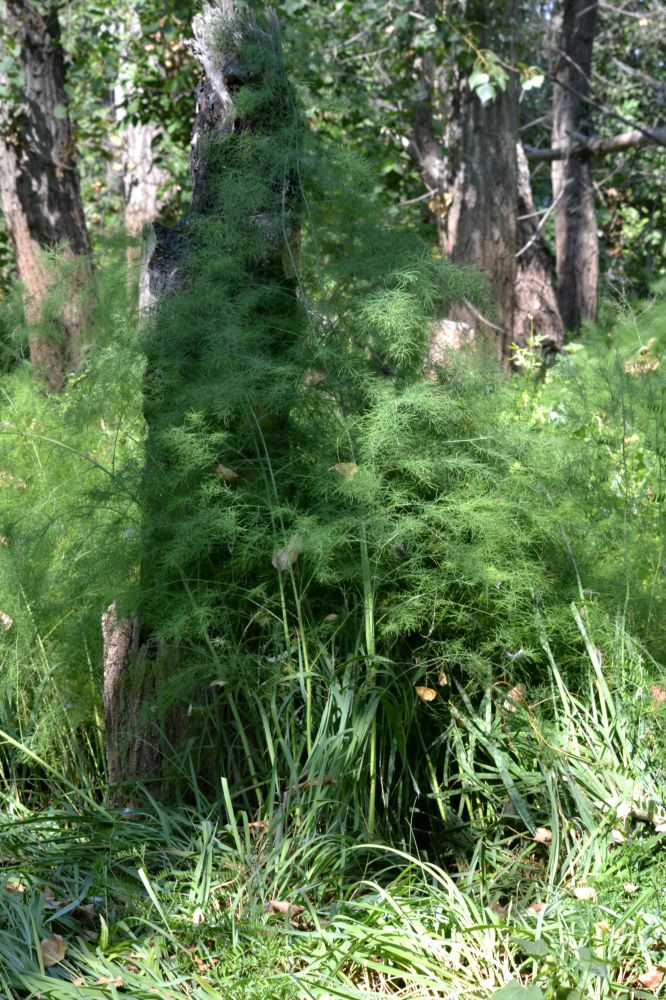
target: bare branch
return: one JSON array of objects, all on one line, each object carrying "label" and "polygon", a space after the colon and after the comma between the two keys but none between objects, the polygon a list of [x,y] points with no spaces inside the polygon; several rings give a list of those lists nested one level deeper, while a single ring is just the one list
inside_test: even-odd
[{"label": "bare branch", "polygon": [[526,145],[524,146],[527,159],[531,161],[546,161],[561,160],[573,156],[602,156],[633,148],[638,148],[652,143],[666,147],[666,129],[644,126],[610,137],[586,137],[578,133],[574,135],[575,142],[569,149],[551,148],[537,148]]},{"label": "bare branch", "polygon": [[632,67],[615,56],[612,59],[613,63],[623,72],[633,77],[641,80],[649,85],[656,91],[662,94],[666,94],[666,86],[661,82],[642,70]]},{"label": "bare branch", "polygon": [[462,301],[465,306],[478,321],[497,333],[504,334],[505,332],[504,328],[492,322],[486,317],[465,297],[463,297]]},{"label": "bare branch", "polygon": [[[566,82],[554,75],[553,82],[604,114],[632,127],[633,130],[643,133],[652,141],[656,141],[658,144],[666,145],[666,140],[652,137],[657,134],[662,130],[651,130],[647,127],[640,125],[616,111],[608,105],[597,99],[581,92]],[[578,65],[574,61],[567,57],[569,62],[576,66]]]},{"label": "bare branch", "polygon": [[562,197],[569,181],[566,181],[562,186],[556,197],[543,215],[529,240],[515,255],[516,259],[520,258],[534,243],[548,218],[555,208]]}]

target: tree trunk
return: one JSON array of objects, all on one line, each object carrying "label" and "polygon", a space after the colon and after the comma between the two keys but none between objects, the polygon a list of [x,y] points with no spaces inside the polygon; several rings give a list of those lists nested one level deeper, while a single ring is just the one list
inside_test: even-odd
[{"label": "tree trunk", "polygon": [[[2,209],[14,253],[18,276],[23,285],[26,320],[30,326],[30,357],[44,379],[50,392],[62,388],[67,372],[78,364],[81,354],[81,337],[86,315],[85,296],[90,277],[89,244],[80,194],[79,178],[65,86],[65,70],[56,5],[44,8],[22,0],[5,0],[1,15],[3,29],[20,50],[11,67],[5,61],[0,80],[7,94],[0,107],[0,190]],[[45,322],[45,298],[56,288],[62,303],[55,305],[55,325],[50,330]],[[47,263],[44,251],[63,246],[55,262]]]},{"label": "tree trunk", "polygon": [[150,712],[153,680],[152,676],[146,669],[145,656],[140,647],[138,619],[118,619],[116,605],[112,604],[102,618],[104,685],[103,692],[106,741],[106,753],[109,785],[113,788],[112,797],[115,804],[126,804],[131,784],[139,780],[152,785],[160,780],[159,731],[155,714]]},{"label": "tree trunk", "polygon": [[[497,90],[494,98],[484,104],[470,89],[465,80],[458,79],[459,89],[454,98],[459,112],[450,119],[444,143],[453,153],[448,160],[446,187],[451,199],[448,211],[442,216],[439,228],[442,251],[454,260],[479,263],[489,278],[495,294],[504,331],[498,346],[499,357],[505,357],[512,338],[515,306],[515,280],[517,177],[516,148],[518,129],[517,81],[512,71],[505,90]],[[467,5],[468,18],[479,25],[479,45],[483,48],[494,48],[500,56],[511,57],[505,45],[497,45],[492,22],[496,17],[504,27],[514,23],[516,4],[511,0],[493,5],[489,15],[487,4],[477,2]]]},{"label": "tree trunk", "polygon": [[122,140],[120,168],[124,205],[124,228],[131,237],[139,235],[145,226],[155,221],[161,209],[160,187],[168,180],[168,174],[155,162],[154,143],[160,132],[160,126],[154,122],[129,122],[125,105],[136,89],[132,77],[130,61],[130,43],[141,38],[142,26],[137,10],[133,8],[127,11],[127,20],[114,28],[114,33],[122,37],[120,66],[117,80],[113,90],[113,97],[116,122],[122,130]]},{"label": "tree trunk", "polygon": [[[518,106],[516,73],[510,68],[504,90],[497,86],[493,99],[482,102],[469,86],[468,75],[453,61],[445,87],[445,135],[441,143],[434,138],[433,104],[438,82],[432,63],[427,56],[423,59],[425,96],[417,108],[414,135],[409,149],[433,198],[430,204],[436,218],[441,248],[444,254],[457,261],[480,264],[493,288],[504,332],[498,336],[497,351],[499,358],[506,358],[508,347],[513,338],[516,270],[516,237]],[[510,67],[513,62],[510,35],[517,13],[516,0],[498,0],[490,6],[477,0],[465,6],[465,18],[474,31],[479,49],[490,49]]]},{"label": "tree trunk", "polygon": [[[256,122],[251,111],[237,112],[234,95],[242,84],[270,87],[267,66],[241,65],[244,33],[276,55],[275,90],[285,85],[279,63],[279,37],[276,17],[269,11],[269,33],[262,32],[251,17],[235,18],[232,1],[226,0],[223,11],[205,4],[203,13],[194,18],[194,49],[203,64],[203,75],[196,92],[196,115],[191,152],[192,200],[188,216],[171,229],[156,223],[146,231],[146,258],[140,281],[140,305],[148,324],[156,323],[147,337],[147,366],[144,410],[148,429],[147,458],[143,479],[144,518],[141,581],[143,600],[139,612],[140,641],[133,644],[129,637],[137,634],[133,622],[117,622],[112,607],[103,621],[107,733],[107,758],[109,773],[121,785],[138,780],[153,782],[153,794],[166,795],[164,759],[156,771],[159,738],[165,738],[171,750],[177,750],[192,731],[185,690],[177,672],[197,657],[192,643],[186,653],[157,642],[153,633],[166,613],[165,604],[175,592],[191,595],[190,585],[201,573],[198,564],[165,568],[162,557],[182,529],[182,523],[164,515],[163,473],[171,471],[173,460],[161,442],[165,434],[183,428],[191,412],[179,413],[172,382],[166,389],[154,372],[165,364],[158,319],[160,304],[196,280],[193,263],[199,250],[203,218],[224,230],[226,220],[216,202],[216,192],[227,164],[225,144],[219,140],[256,131],[264,135],[279,126],[269,118]],[[273,193],[270,205],[277,205],[276,215],[261,211],[249,215],[246,224],[253,249],[249,255],[251,274],[256,290],[264,285],[288,313],[298,309],[293,276],[285,269],[285,240],[289,240],[298,190],[292,178],[283,175],[281,191]],[[161,685],[179,689],[161,719],[161,734],[155,724]],[[196,331],[187,358],[169,356],[175,367],[200,364]],[[183,488],[188,504],[197,485],[191,477],[174,488]],[[278,415],[275,428],[265,434],[268,448],[272,435],[287,439]],[[213,429],[219,421],[219,399],[205,417]],[[215,325],[224,337],[225,317],[214,315]],[[220,39],[227,37],[234,52],[220,51]],[[278,321],[275,335],[284,342],[284,330]],[[224,420],[227,433],[233,428],[233,418]],[[145,748],[128,756],[126,747]]]},{"label": "tree trunk", "polygon": [[564,330],[553,285],[554,264],[553,255],[539,228],[539,221],[532,195],[528,163],[521,143],[517,143],[518,184],[518,207],[517,230],[519,248],[516,255],[515,308],[512,334],[514,343],[521,347],[528,346],[532,339],[539,336],[541,349],[547,357],[552,357],[562,349],[564,338]]},{"label": "tree trunk", "polygon": [[[565,327],[570,330],[578,330],[583,319],[596,319],[599,269],[599,251],[592,175],[589,158],[579,155],[566,155],[566,159],[553,161],[552,172],[553,199],[556,203],[555,223],[558,303]],[[566,154],[576,147],[578,136],[584,132],[584,107],[589,88],[593,44],[598,5],[596,0],[563,0],[553,99],[552,146]]]},{"label": "tree trunk", "polygon": [[154,151],[154,143],[159,133],[159,127],[153,122],[144,123],[140,122],[127,125],[123,133],[122,176],[124,203],[124,223],[126,232],[132,236],[139,235],[145,226],[153,222],[158,217],[161,207],[160,188],[168,178],[166,172],[159,167],[155,160]]}]

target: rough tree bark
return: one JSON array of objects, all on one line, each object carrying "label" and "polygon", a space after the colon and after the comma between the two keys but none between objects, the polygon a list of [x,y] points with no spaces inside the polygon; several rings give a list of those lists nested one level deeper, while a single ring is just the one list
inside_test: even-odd
[{"label": "rough tree bark", "polygon": [[158,217],[162,204],[160,194],[161,188],[168,179],[168,175],[158,164],[155,159],[154,146],[159,133],[159,127],[151,122],[144,123],[126,124],[123,133],[122,164],[122,179],[124,202],[124,224],[126,232],[132,236],[137,236],[142,232],[145,226],[151,223]]},{"label": "rough tree bark", "polygon": [[[23,287],[26,320],[30,326],[30,356],[36,368],[44,378],[49,392],[61,389],[68,372],[80,362],[81,337],[86,315],[85,296],[90,277],[89,244],[81,198],[76,156],[65,88],[65,68],[56,6],[37,5],[23,0],[6,0],[0,8],[0,24],[3,34],[19,48],[13,68],[6,65],[0,77],[8,96],[0,103],[0,196],[7,229],[15,256],[17,273]],[[55,330],[44,326],[44,298],[59,283],[68,289],[57,312]],[[44,251],[63,245],[57,263],[47,267]]]},{"label": "rough tree bark", "polygon": [[124,205],[124,228],[131,237],[139,235],[145,226],[154,222],[162,208],[160,190],[168,179],[168,173],[156,162],[154,146],[161,127],[156,122],[129,122],[125,105],[135,90],[132,78],[130,61],[130,42],[141,38],[142,30],[140,19],[136,10],[130,8],[126,24],[118,24],[114,31],[123,38],[121,59],[118,78],[113,89],[113,99],[116,123],[122,128],[121,139],[120,171]]},{"label": "rough tree bark", "polygon": [[[515,279],[517,174],[516,145],[518,128],[517,78],[511,70],[506,88],[497,90],[494,99],[484,103],[470,90],[464,75],[458,73],[450,94],[451,104],[444,144],[450,152],[446,162],[445,187],[449,209],[440,213],[438,229],[443,253],[456,261],[479,263],[493,285],[504,331],[497,351],[504,358],[513,336],[515,302]],[[479,47],[491,49],[511,63],[510,42],[500,36],[497,26],[514,24],[517,4],[512,0],[501,0],[491,6],[476,0],[466,5],[466,17],[476,28]]]},{"label": "rough tree bark", "polygon": [[534,335],[542,337],[542,349],[547,357],[556,355],[562,348],[564,341],[564,329],[553,285],[555,265],[551,251],[539,227],[539,221],[532,195],[528,163],[521,143],[517,143],[518,184],[517,239],[519,248],[516,255],[515,306],[513,330],[513,341],[520,346],[526,346]]},{"label": "rough tree bark", "polygon": [[[193,20],[194,50],[202,63],[203,74],[196,91],[196,115],[190,160],[193,194],[188,215],[172,229],[156,223],[148,229],[145,260],[140,281],[140,304],[148,322],[158,321],[160,303],[186,286],[196,239],[197,223],[202,215],[218,223],[217,209],[212,210],[210,192],[224,166],[224,150],[218,150],[214,169],[206,157],[215,140],[235,131],[253,129],[252,113],[236,114],[235,95],[240,85],[254,81],[252,74],[265,72],[240,64],[238,54],[219,52],[220,39],[226,32],[238,42],[238,32],[249,31],[254,41],[269,47],[276,55],[276,65],[281,78],[279,29],[273,10],[268,12],[269,32],[261,31],[252,18],[235,19],[232,0],[226,0],[222,8],[208,5]],[[119,620],[112,605],[103,619],[105,716],[107,721],[106,753],[109,773],[120,786],[115,801],[122,801],[125,788],[136,781],[151,782],[154,795],[167,795],[158,743],[160,735],[154,723],[161,669],[178,668],[178,649],[163,649],[150,633],[150,613],[143,607],[139,621]],[[284,257],[285,220],[293,214],[287,202],[294,195],[286,182],[280,220],[259,216],[249,218],[247,224],[260,232],[265,252],[256,255],[257,279],[273,287],[279,283],[297,308],[293,278],[285,274]],[[163,541],[159,509],[145,511],[144,552],[141,569],[143,592],[151,592],[153,581],[153,560]],[[149,482],[156,470],[159,476],[160,451],[158,442],[151,446],[151,428],[161,405],[159,390],[153,386],[146,391],[145,411],[148,428],[148,459],[144,473],[147,494],[159,502]],[[166,736],[172,748],[182,743],[188,728],[187,712],[175,707],[166,721]],[[148,350],[147,382],[151,377],[151,358]],[[176,573],[172,584],[182,582],[182,574]],[[219,216],[219,226],[224,227],[225,219]]]},{"label": "rough tree bark", "polygon": [[555,222],[558,303],[565,328],[577,331],[583,319],[596,319],[599,269],[599,251],[592,171],[588,156],[568,155],[575,147],[585,128],[584,118],[585,100],[588,94],[594,36],[598,6],[597,0],[563,0],[553,95],[552,146],[565,154],[565,159],[553,161],[552,172],[553,199],[556,203]]},{"label": "rough tree bark", "polygon": [[143,712],[144,689],[138,620],[134,618],[118,618],[116,605],[112,604],[102,618],[104,686],[103,691],[108,777],[109,785],[116,788],[115,797],[118,802],[124,800],[126,783],[135,780],[151,781],[159,778],[159,766],[157,752],[159,735],[154,719]]},{"label": "rough tree bark", "polygon": [[[447,83],[441,86],[431,56],[423,57],[423,96],[416,109],[414,133],[408,149],[433,197],[430,204],[435,215],[442,252],[456,260],[480,264],[492,283],[501,319],[502,331],[493,330],[499,357],[506,362],[512,342],[524,346],[533,333],[542,333],[547,351],[558,350],[562,343],[562,329],[553,295],[547,246],[538,231],[525,160],[518,157],[518,82],[512,70],[505,90],[498,90],[493,100],[483,104],[467,84],[467,74],[454,64]],[[513,62],[510,39],[501,33],[515,22],[517,7],[514,0],[501,0],[491,6],[478,2],[465,5],[465,18],[474,31],[479,48],[491,49],[510,66]],[[445,135],[441,141],[436,138],[433,122],[437,89],[445,89]],[[460,315],[473,326],[479,326],[479,316]],[[517,223],[517,216],[530,216]]]}]

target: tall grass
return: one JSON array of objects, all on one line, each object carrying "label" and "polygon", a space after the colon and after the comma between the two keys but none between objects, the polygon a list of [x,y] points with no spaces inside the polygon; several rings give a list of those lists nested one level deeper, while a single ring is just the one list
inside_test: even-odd
[{"label": "tall grass", "polygon": [[[619,641],[613,657],[603,662],[578,607],[571,610],[588,651],[586,677],[577,693],[569,691],[543,637],[550,685],[512,693],[500,684],[470,698],[463,686],[429,703],[413,695],[414,714],[440,712],[441,737],[428,751],[432,784],[416,792],[406,773],[415,817],[428,800],[443,806],[438,840],[407,837],[385,824],[381,841],[368,840],[369,780],[357,771],[372,729],[341,684],[329,675],[330,695],[314,708],[316,724],[306,771],[298,763],[307,748],[302,701],[275,681],[271,692],[222,692],[230,707],[217,732],[249,783],[230,770],[214,794],[191,781],[191,805],[166,808],[144,793],[130,810],[113,810],[95,796],[96,773],[80,774],[76,785],[48,767],[7,732],[8,719],[2,721],[4,754],[16,760],[18,782],[6,774],[0,835],[4,887],[0,893],[0,981],[6,997],[92,997],[121,987],[132,996],[247,997],[491,996],[509,983],[526,988],[515,996],[600,998],[638,987],[640,975],[657,975],[662,956],[664,863],[658,850],[666,823],[663,759],[666,731],[663,705],[649,661],[635,644]],[[58,934],[68,945],[63,961],[44,967],[44,942]],[[43,781],[39,798],[24,784],[19,769],[26,760]],[[261,755],[247,734],[265,732],[265,753]],[[63,730],[64,747],[77,737]]]}]

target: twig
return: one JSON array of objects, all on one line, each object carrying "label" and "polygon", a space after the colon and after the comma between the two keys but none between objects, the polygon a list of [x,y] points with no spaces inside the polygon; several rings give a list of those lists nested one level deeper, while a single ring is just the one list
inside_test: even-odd
[{"label": "twig", "polygon": [[437,192],[433,190],[430,190],[421,195],[398,203],[398,207],[401,208],[424,201],[428,199],[432,199],[436,194]]},{"label": "twig", "polygon": [[556,207],[562,197],[567,186],[571,180],[570,177],[561,188],[556,197],[543,215],[527,243],[514,255],[517,260],[532,246],[545,223]]},{"label": "twig", "polygon": [[504,334],[505,332],[504,328],[495,324],[481,314],[477,308],[465,297],[463,297],[462,301],[476,319],[494,331],[498,333]]}]

